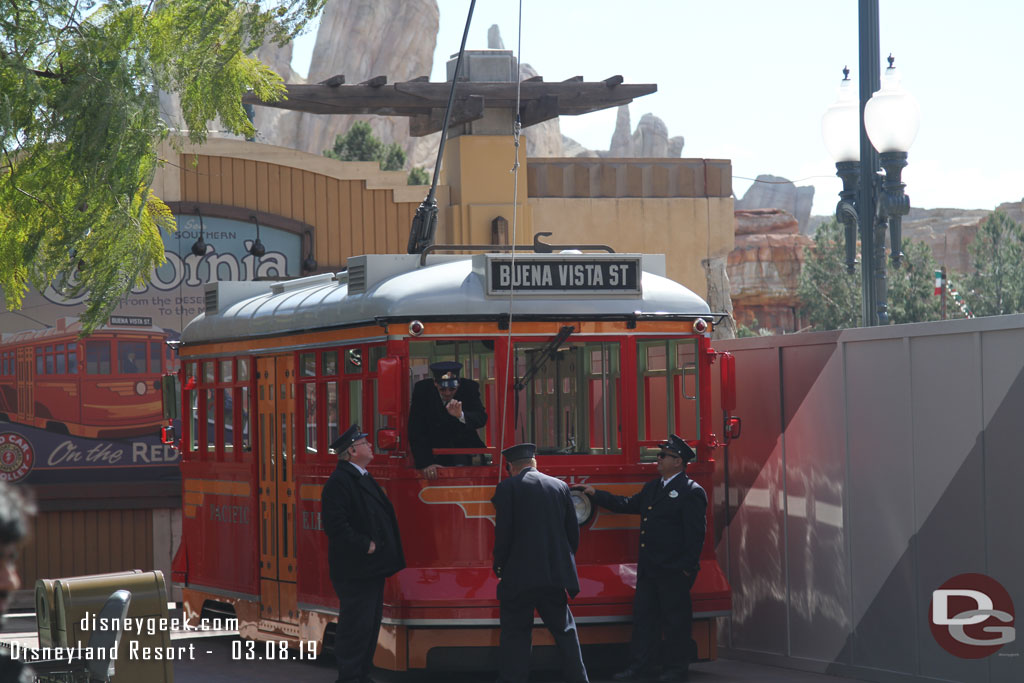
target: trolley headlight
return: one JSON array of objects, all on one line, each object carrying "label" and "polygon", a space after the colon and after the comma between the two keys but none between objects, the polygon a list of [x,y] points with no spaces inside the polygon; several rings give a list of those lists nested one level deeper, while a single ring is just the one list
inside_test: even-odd
[{"label": "trolley headlight", "polygon": [[138,381],[135,385],[135,391],[137,395],[141,396],[146,393],[146,383],[142,381]]},{"label": "trolley headlight", "polygon": [[589,497],[581,491],[571,490],[570,494],[573,503],[578,524],[582,526],[589,521],[593,513],[593,504]]},{"label": "trolley headlight", "polygon": [[412,336],[419,336],[423,333],[424,329],[423,323],[417,320],[415,320],[409,323],[409,334]]},{"label": "trolley headlight", "polygon": [[706,321],[702,318],[697,318],[693,324],[693,330],[699,334],[703,334],[707,329],[708,325]]}]

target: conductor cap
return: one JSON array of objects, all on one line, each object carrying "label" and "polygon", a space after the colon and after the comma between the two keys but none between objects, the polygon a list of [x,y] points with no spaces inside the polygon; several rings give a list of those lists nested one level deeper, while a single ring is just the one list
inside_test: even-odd
[{"label": "conductor cap", "polygon": [[344,453],[356,442],[368,436],[368,434],[361,431],[360,425],[356,423],[352,425],[343,433],[329,445],[329,449],[340,455]]},{"label": "conductor cap", "polygon": [[696,453],[682,438],[675,434],[670,434],[668,440],[659,444],[661,451],[682,459],[686,463],[696,461]]},{"label": "conductor cap", "polygon": [[440,361],[430,364],[429,367],[434,377],[434,381],[442,388],[450,389],[459,387],[459,375],[462,368],[462,364],[456,361]]},{"label": "conductor cap", "polygon": [[514,462],[532,459],[536,454],[536,445],[532,443],[521,443],[502,450],[502,455],[509,463]]}]

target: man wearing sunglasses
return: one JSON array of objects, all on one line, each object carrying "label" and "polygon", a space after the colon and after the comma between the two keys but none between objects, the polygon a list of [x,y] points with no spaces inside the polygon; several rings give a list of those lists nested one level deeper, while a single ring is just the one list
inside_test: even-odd
[{"label": "man wearing sunglasses", "polygon": [[634,612],[634,623],[630,649],[631,661],[627,669],[612,676],[617,681],[648,681],[658,669],[663,626],[666,639],[664,646],[664,669],[655,680],[667,682],[688,681],[688,664],[696,658],[696,645],[691,636],[692,608],[690,592],[699,569],[699,558],[705,535],[707,496],[702,487],[685,475],[686,463],[697,459],[694,450],[679,436],[672,434],[666,442],[661,443],[657,461],[658,476],[631,497],[618,496],[587,486],[572,487],[586,493],[598,505],[614,512],[640,515],[641,519]]}]

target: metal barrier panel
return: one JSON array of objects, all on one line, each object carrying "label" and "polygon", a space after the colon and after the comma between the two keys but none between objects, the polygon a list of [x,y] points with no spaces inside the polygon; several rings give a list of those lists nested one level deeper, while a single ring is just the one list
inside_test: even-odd
[{"label": "metal barrier panel", "polygon": [[[875,680],[1024,681],[1022,656],[958,657],[941,648],[930,631],[931,592],[963,572],[986,574],[1002,584],[1017,606],[1024,604],[1024,549],[1016,529],[1024,515],[1024,456],[1024,315],[715,342],[716,349],[736,354],[739,414],[744,418],[744,433],[720,458],[726,492],[725,529],[717,550],[733,587],[734,614],[719,634],[726,655]],[[1020,651],[1019,641],[1005,646],[1008,654]]]}]

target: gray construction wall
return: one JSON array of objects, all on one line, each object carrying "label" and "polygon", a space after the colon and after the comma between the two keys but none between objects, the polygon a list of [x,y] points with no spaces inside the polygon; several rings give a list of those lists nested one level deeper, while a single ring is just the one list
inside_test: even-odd
[{"label": "gray construction wall", "polygon": [[715,498],[717,553],[733,589],[733,616],[723,621],[719,636],[724,655],[877,681],[1024,681],[1024,633],[992,656],[964,660],[946,652],[934,640],[928,624],[931,592],[959,573],[984,573],[1004,585],[1018,609],[1024,608],[1024,315],[1010,316],[714,342],[714,348],[735,353],[742,436],[718,455]]}]

